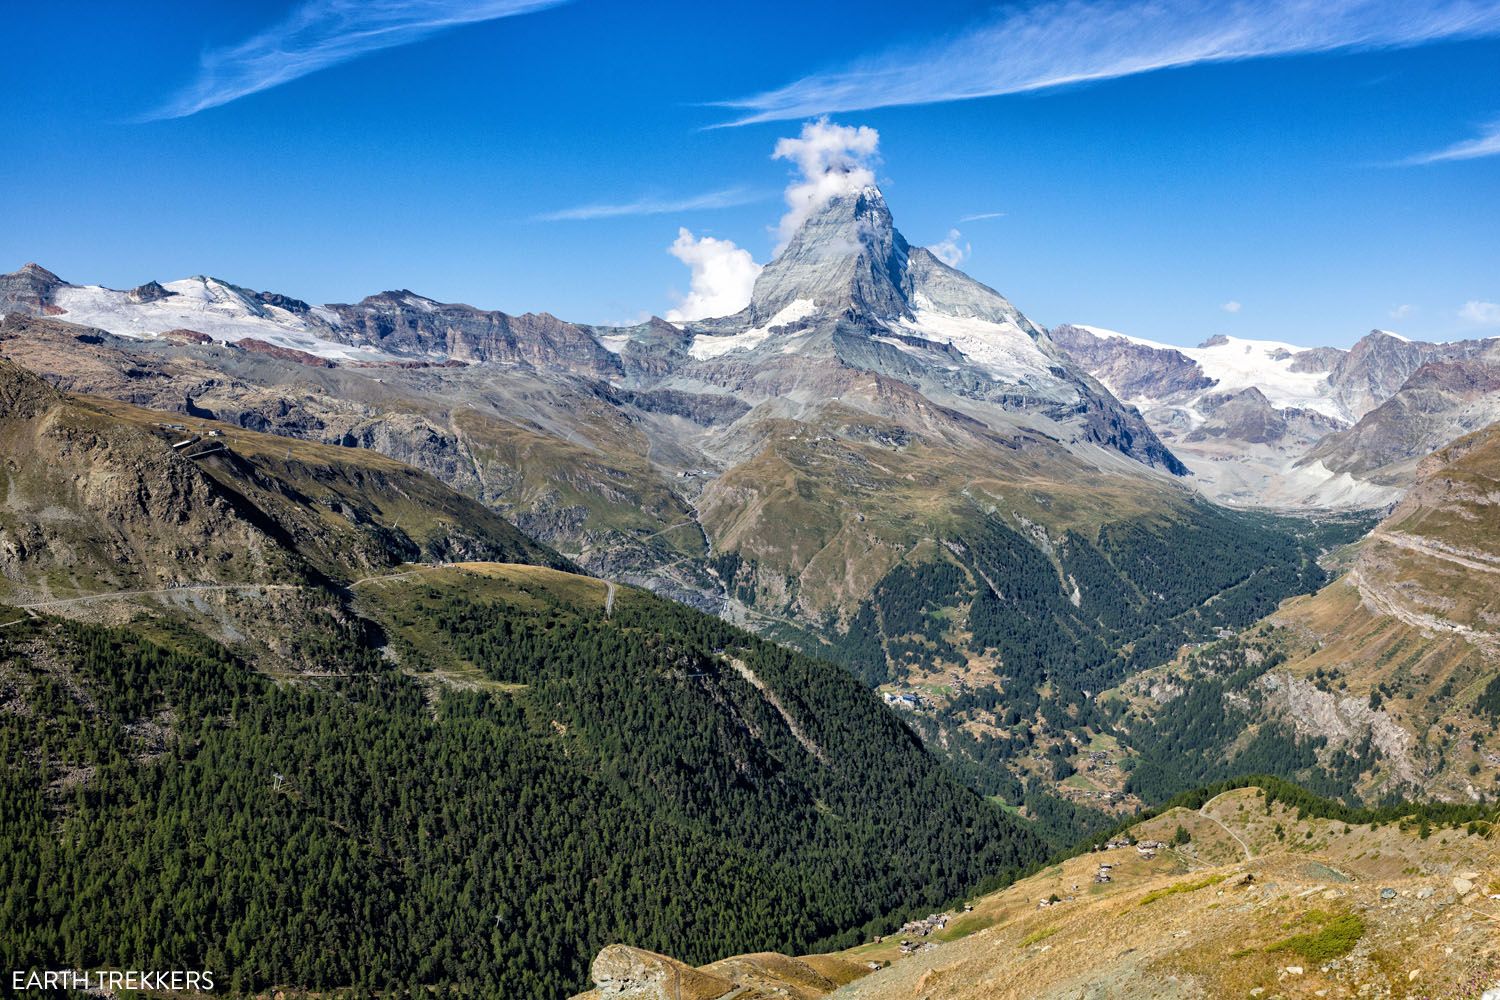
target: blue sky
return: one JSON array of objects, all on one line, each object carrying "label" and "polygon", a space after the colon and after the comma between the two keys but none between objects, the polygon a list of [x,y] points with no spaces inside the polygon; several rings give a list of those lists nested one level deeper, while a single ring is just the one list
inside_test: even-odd
[{"label": "blue sky", "polygon": [[13,43],[0,63],[0,183],[5,191],[0,266],[36,260],[70,280],[120,287],[202,273],[315,301],[347,301],[393,287],[509,311],[544,310],[582,322],[625,322],[680,306],[690,270],[669,252],[680,230],[735,244],[763,263],[773,251],[793,166],[771,151],[819,113],[879,132],[872,167],[907,239],[964,252],[962,268],[1006,294],[1039,323],[1086,322],[1185,345],[1219,333],[1344,346],[1374,326],[1435,339],[1500,333],[1500,0],[1419,3],[1283,0],[1212,4],[1175,0],[1042,0],[1025,6],[934,0],[923,3],[632,3],[607,0],[348,0],[210,5],[28,4],[6,15]]}]

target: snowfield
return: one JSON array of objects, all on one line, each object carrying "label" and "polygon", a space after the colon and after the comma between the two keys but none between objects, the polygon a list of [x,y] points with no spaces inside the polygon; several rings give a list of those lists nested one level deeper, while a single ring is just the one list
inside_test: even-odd
[{"label": "snowfield", "polygon": [[962,353],[971,363],[987,372],[997,381],[1042,387],[1058,381],[1049,369],[1054,362],[1046,356],[1028,333],[1015,323],[996,323],[984,319],[953,316],[930,309],[917,308],[911,320],[903,318],[895,329],[905,335],[952,347]]},{"label": "snowfield", "polygon": [[[228,343],[250,338],[336,360],[385,360],[392,356],[368,347],[350,346],[319,335],[302,316],[252,297],[216,279],[198,276],[163,284],[171,296],[153,302],[132,302],[128,293],[95,285],[61,287],[54,294],[54,304],[66,311],[60,318],[75,323],[95,327],[116,335],[138,339],[151,339],[173,329],[190,329]],[[316,306],[310,312],[329,325],[337,324],[336,314]]]},{"label": "snowfield", "polygon": [[[1351,424],[1355,418],[1330,395],[1326,372],[1294,372],[1291,367],[1296,355],[1309,349],[1281,342],[1225,337],[1222,342],[1206,347],[1182,347],[1156,342],[1098,327],[1078,325],[1082,329],[1102,338],[1118,338],[1154,349],[1175,352],[1197,363],[1205,375],[1219,383],[1204,393],[1229,393],[1252,387],[1258,388],[1277,409],[1294,407],[1312,410]],[[1129,400],[1140,405],[1159,401],[1145,398]]]}]

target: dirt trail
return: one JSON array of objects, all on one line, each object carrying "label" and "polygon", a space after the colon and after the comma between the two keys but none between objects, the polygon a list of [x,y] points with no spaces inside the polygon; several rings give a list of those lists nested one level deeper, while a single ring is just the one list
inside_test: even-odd
[{"label": "dirt trail", "polygon": [[1371,536],[1380,541],[1424,555],[1457,564],[1477,571],[1500,574],[1500,562],[1487,554],[1463,550],[1456,550],[1398,532],[1375,530]]},{"label": "dirt trail", "polygon": [[109,592],[21,604],[16,606],[24,610],[66,606],[133,597],[198,592],[236,592],[240,591],[295,590],[307,589],[305,585],[283,584],[243,584],[237,585],[191,584],[182,586]]},{"label": "dirt trail", "polygon": [[1444,620],[1435,616],[1415,611],[1404,606],[1394,594],[1365,578],[1356,567],[1349,571],[1348,580],[1358,588],[1363,603],[1372,611],[1398,620],[1408,625],[1425,631],[1455,634],[1479,646],[1492,646],[1500,641],[1500,635],[1476,630],[1469,626]]},{"label": "dirt trail", "polygon": [[1203,805],[1198,811],[1199,815],[1217,825],[1232,837],[1242,849],[1246,860],[1251,860],[1254,856],[1252,851],[1248,844],[1239,834],[1217,817],[1206,811],[1215,799]]}]

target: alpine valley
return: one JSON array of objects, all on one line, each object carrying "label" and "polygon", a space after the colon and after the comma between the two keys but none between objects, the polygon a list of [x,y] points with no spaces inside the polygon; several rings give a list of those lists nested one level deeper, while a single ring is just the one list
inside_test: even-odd
[{"label": "alpine valley", "polygon": [[[1500,768],[1491,735],[1500,712],[1500,339],[1430,345],[1376,330],[1344,351],[1220,337],[1183,349],[1086,325],[1041,329],[1003,296],[903,238],[876,186],[850,183],[818,203],[756,280],[749,304],[729,317],[606,328],[438,302],[403,289],[327,306],[202,276],[120,290],[69,282],[33,263],[0,278],[0,732],[2,788],[0,962],[22,969],[40,953],[90,969],[150,957],[224,969],[232,992],[409,991],[495,981],[509,998],[565,996],[597,982],[608,997],[820,996],[898,955],[858,947],[986,890],[968,931],[1006,942],[1004,956],[962,953],[985,976],[1052,936],[1079,953],[1086,920],[1019,917],[1017,881],[1048,894],[1083,871],[1042,866],[1105,830],[1163,839],[1180,827],[1203,853],[1132,871],[1130,891],[1181,893],[1209,913],[1189,868],[1280,909],[1230,933],[1262,944],[1275,918],[1327,927],[1254,880],[1316,880],[1285,845],[1286,829],[1373,880],[1396,870],[1360,845],[1421,852],[1423,870],[1482,863]],[[921,962],[846,986],[858,996],[1007,996],[937,975]],[[1444,800],[1423,814],[1461,839],[1413,847],[1390,829],[1408,799]],[[1143,898],[1106,890],[1086,906],[1111,928]],[[1152,995],[1144,957],[1111,968]],[[1195,957],[1182,950],[1152,955],[1191,981]],[[1269,976],[1263,948],[1229,979]],[[1371,938],[1394,950],[1397,933],[1370,916]]]}]

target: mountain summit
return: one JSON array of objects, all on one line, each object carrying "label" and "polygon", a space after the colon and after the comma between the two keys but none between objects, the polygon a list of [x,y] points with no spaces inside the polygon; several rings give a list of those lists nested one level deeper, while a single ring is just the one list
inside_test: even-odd
[{"label": "mountain summit", "polygon": [[907,297],[902,290],[911,249],[895,227],[889,210],[878,188],[866,187],[855,192],[831,198],[802,224],[782,252],[763,269],[755,284],[747,316],[754,325],[764,324],[795,302],[814,304],[825,311],[846,309],[880,319],[893,319],[910,313]]},{"label": "mountain summit", "polygon": [[1021,327],[1034,339],[1041,334],[1004,296],[944,263],[924,247],[911,247],[894,225],[892,216],[880,191],[872,186],[832,198],[806,220],[779,256],[764,268],[754,287],[748,318],[761,325],[798,300],[813,303],[822,311],[847,312],[852,316],[885,322],[913,321],[921,310]]},{"label": "mountain summit", "polygon": [[[998,404],[999,411],[975,416],[994,427],[1020,425],[1052,437],[1114,450],[1146,465],[1179,475],[1187,471],[1135,412],[1121,404],[1000,293],[939,260],[929,249],[911,246],[899,232],[880,190],[869,185],[831,197],[808,216],[781,252],[758,276],[749,306],[732,316],[683,324],[687,355],[696,362],[749,364],[761,369],[780,369],[789,357],[803,363],[816,358],[905,382],[931,398],[965,410],[977,404]],[[691,363],[678,376],[691,375]]]}]

